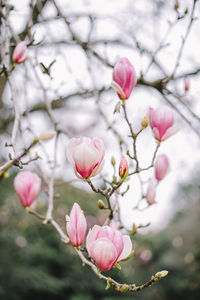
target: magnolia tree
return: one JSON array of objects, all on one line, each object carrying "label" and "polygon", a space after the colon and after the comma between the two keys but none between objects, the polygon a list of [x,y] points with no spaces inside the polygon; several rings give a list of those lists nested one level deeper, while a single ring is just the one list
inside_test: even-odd
[{"label": "magnolia tree", "polygon": [[[2,138],[5,148],[0,169],[0,174],[2,181],[14,170],[18,172],[14,180],[14,188],[23,207],[31,214],[40,219],[44,225],[48,223],[57,231],[66,247],[72,246],[84,265],[88,265],[97,277],[105,281],[108,289],[111,285],[118,291],[123,292],[127,291],[136,292],[144,289],[168,274],[166,270],[157,272],[149,281],[140,285],[120,283],[105,273],[111,269],[123,267],[122,262],[131,258],[134,253],[130,236],[135,234],[138,228],[145,227],[150,224],[138,225],[133,221],[130,228],[126,226],[120,213],[121,207],[120,199],[129,196],[133,178],[138,178],[140,193],[132,209],[139,211],[153,206],[156,202],[156,190],[158,185],[165,177],[169,170],[169,160],[166,154],[161,152],[163,143],[178,132],[174,110],[180,115],[194,132],[199,136],[198,126],[199,118],[194,111],[195,107],[188,105],[187,95],[190,89],[190,77],[198,76],[200,69],[192,65],[192,69],[178,71],[189,34],[196,19],[196,13],[199,3],[195,0],[188,6],[173,0],[173,5],[167,7],[172,13],[172,18],[162,39],[154,45],[152,51],[142,45],[141,37],[128,29],[128,25],[119,30],[124,30],[124,36],[116,39],[114,35],[108,39],[101,36],[101,25],[97,31],[96,26],[104,21],[105,16],[92,13],[82,12],[67,11],[63,1],[37,1],[25,1],[27,20],[16,30],[15,25],[19,11],[14,1],[1,1],[1,8],[1,108]],[[66,230],[53,218],[55,195],[54,191],[55,179],[67,170],[69,176],[62,179],[68,181],[76,179],[100,196],[98,208],[107,212],[107,218],[102,226],[96,224],[89,229],[84,213],[75,199],[70,213],[66,217]],[[150,102],[147,110],[138,112],[140,125],[135,126],[132,116],[132,101],[137,101],[138,96],[136,92],[138,87],[147,87],[158,92],[154,97],[162,96],[163,102],[153,108]],[[171,62],[170,68],[158,59],[160,52],[168,46],[170,34],[180,22],[184,22],[182,37],[179,47],[175,51],[175,60]],[[150,138],[154,148],[150,147],[151,160],[145,166],[143,154],[139,154],[138,141],[144,139],[143,146],[148,148],[150,141],[145,145],[145,137],[148,127],[151,131]],[[45,215],[40,214],[36,199],[42,189],[49,196]],[[145,66],[135,71],[135,65],[131,58],[133,51],[136,56],[145,55]],[[115,31],[119,32],[116,19],[109,17],[109,27],[115,24]],[[70,60],[76,60],[76,70],[71,69]],[[111,133],[114,144],[108,142],[106,136]],[[111,54],[114,45],[120,53]],[[145,173],[149,176],[147,181],[142,178]],[[63,80],[64,73],[67,68],[67,78]],[[75,75],[80,66],[81,74]],[[183,88],[177,85],[183,82]],[[156,3],[152,0],[151,8]],[[63,31],[67,35],[63,39]],[[75,49],[73,56],[70,52]]]}]

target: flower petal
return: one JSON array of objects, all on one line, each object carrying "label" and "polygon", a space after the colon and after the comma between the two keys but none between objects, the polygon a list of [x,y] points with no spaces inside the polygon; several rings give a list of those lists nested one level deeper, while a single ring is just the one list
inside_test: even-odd
[{"label": "flower petal", "polygon": [[100,238],[93,242],[90,248],[91,257],[93,258],[98,266],[102,271],[106,271],[111,269],[115,263],[117,258],[117,251],[114,245],[111,241],[106,238]]},{"label": "flower petal", "polygon": [[122,252],[118,259],[118,262],[127,258],[130,254],[132,250],[132,242],[129,236],[127,235],[123,235],[123,237],[124,247]]}]

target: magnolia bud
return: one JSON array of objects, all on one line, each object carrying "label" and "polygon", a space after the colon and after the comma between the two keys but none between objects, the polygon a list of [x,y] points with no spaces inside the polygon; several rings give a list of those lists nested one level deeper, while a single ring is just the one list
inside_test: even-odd
[{"label": "magnolia bud", "polygon": [[112,165],[113,165],[114,167],[116,162],[114,157],[112,157],[111,160]]},{"label": "magnolia bud", "polygon": [[156,190],[156,186],[154,181],[152,180],[154,179],[150,179],[149,184],[147,189],[146,198],[148,204],[151,205],[155,203]]},{"label": "magnolia bud", "polygon": [[80,207],[77,203],[74,203],[74,204],[71,210],[70,215],[66,215],[66,230],[72,246],[76,247],[81,246],[84,240],[87,228],[87,224],[86,219],[83,212]]},{"label": "magnolia bud", "polygon": [[179,6],[179,2],[180,1],[176,0],[174,6],[174,10],[177,11],[178,11]]},{"label": "magnolia bud", "polygon": [[187,92],[188,91],[190,86],[190,82],[188,77],[186,77],[184,78],[185,88],[185,92]]},{"label": "magnolia bud", "polygon": [[168,275],[168,271],[167,270],[163,270],[161,271],[156,273],[155,276],[155,277],[159,278],[159,279],[164,277]]},{"label": "magnolia bud", "polygon": [[128,163],[125,157],[126,156],[123,156],[120,163],[119,168],[119,175],[121,178],[125,176],[125,175],[128,171]]},{"label": "magnolia bud", "polygon": [[98,201],[98,205],[99,209],[104,209],[105,207],[105,206],[104,202],[100,199]]},{"label": "magnolia bud", "polygon": [[38,195],[40,191],[41,187],[41,180],[35,173],[27,171],[23,171],[23,172],[18,173],[14,180],[14,187],[17,194],[20,200],[21,204],[25,207],[30,206]]},{"label": "magnolia bud", "polygon": [[157,156],[155,163],[155,178],[159,181],[163,179],[164,179],[164,178],[168,172],[169,168],[169,162],[167,156],[165,154],[161,154]]},{"label": "magnolia bud", "polygon": [[149,123],[149,114],[148,112],[141,123],[141,125],[143,129],[147,127]]},{"label": "magnolia bud", "polygon": [[13,62],[17,63],[18,64],[22,63],[26,60],[27,56],[27,49],[26,42],[24,41],[22,41],[18,43],[15,48],[13,52],[12,58]]},{"label": "magnolia bud", "polygon": [[102,140],[98,138],[93,138],[93,139],[86,137],[78,137],[76,138],[72,138],[69,142],[67,146],[67,157],[68,159],[74,166],[75,173],[78,178],[87,179],[96,176],[101,170],[103,165],[104,153],[104,144]]},{"label": "magnolia bud", "polygon": [[55,133],[55,131],[50,131],[52,132],[47,132],[40,134],[38,138],[40,141],[44,141],[49,140],[54,137]]},{"label": "magnolia bud", "polygon": [[178,130],[178,128],[174,127],[174,114],[172,110],[168,107],[164,106],[161,106],[155,109],[150,108],[149,115],[150,126],[151,126],[154,136],[158,141],[163,141],[167,139],[171,136],[175,134]]},{"label": "magnolia bud", "polygon": [[115,183],[116,185],[117,181],[117,177],[115,175],[113,178],[113,183]]},{"label": "magnolia bud", "polygon": [[132,225],[131,235],[132,235],[136,234],[137,230],[137,228],[135,224]]},{"label": "magnolia bud", "polygon": [[137,82],[136,74],[133,66],[127,58],[120,58],[117,62],[114,67],[113,74],[113,79],[112,86],[117,92],[120,99],[123,100],[128,99]]}]

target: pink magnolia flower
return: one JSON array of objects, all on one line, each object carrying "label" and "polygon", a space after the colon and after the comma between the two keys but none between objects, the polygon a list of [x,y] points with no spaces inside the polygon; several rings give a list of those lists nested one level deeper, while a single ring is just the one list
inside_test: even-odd
[{"label": "pink magnolia flower", "polygon": [[70,213],[70,216],[66,215],[66,230],[72,246],[76,247],[82,245],[82,244],[84,240],[87,228],[87,224],[86,219],[83,212],[80,207],[77,203],[74,203]]},{"label": "pink magnolia flower", "polygon": [[20,200],[21,204],[25,207],[30,206],[38,195],[40,191],[41,187],[41,180],[35,173],[28,171],[25,171],[21,172],[15,177],[14,182],[14,187],[17,194]]},{"label": "pink magnolia flower", "polygon": [[169,162],[167,156],[164,154],[160,154],[162,155],[158,155],[155,162],[155,176],[158,181],[162,180],[166,175],[169,169]]},{"label": "pink magnolia flower", "polygon": [[149,116],[150,125],[153,131],[154,135],[155,138],[160,141],[164,141],[165,140],[174,134],[178,131],[178,129],[174,127],[172,127],[174,123],[174,115],[173,111],[169,108],[165,106],[161,106],[156,109],[155,110],[151,108],[150,107]]},{"label": "pink magnolia flower", "polygon": [[126,173],[128,169],[128,164],[127,160],[125,156],[122,156],[119,167],[119,175],[121,178],[124,177],[124,176]]},{"label": "pink magnolia flower", "polygon": [[148,204],[151,205],[155,203],[156,190],[156,186],[154,181],[155,180],[151,179],[149,181],[148,189],[147,187],[146,199]]},{"label": "pink magnolia flower", "polygon": [[93,138],[93,139],[86,137],[80,137],[76,138],[72,138],[69,143],[67,147],[67,156],[69,161],[74,165],[75,173],[79,178],[87,178],[96,176],[101,170],[103,160],[104,156],[104,144],[102,140],[98,138]]},{"label": "pink magnolia flower", "polygon": [[127,58],[120,58],[114,66],[113,77],[112,87],[117,91],[119,98],[123,100],[129,98],[132,91],[136,84],[137,80],[135,71],[133,66]]},{"label": "pink magnolia flower", "polygon": [[22,63],[26,60],[27,56],[27,49],[26,42],[24,41],[22,41],[18,43],[15,48],[13,52],[12,58],[13,62],[18,63],[18,64]]},{"label": "pink magnolia flower", "polygon": [[89,256],[92,257],[98,266],[102,271],[106,271],[111,269],[115,263],[123,259],[129,255],[132,249],[132,243],[130,248],[130,244],[131,242],[128,236],[123,237],[121,233],[112,226],[100,226],[96,225],[91,229],[89,231],[86,241],[86,245]]}]

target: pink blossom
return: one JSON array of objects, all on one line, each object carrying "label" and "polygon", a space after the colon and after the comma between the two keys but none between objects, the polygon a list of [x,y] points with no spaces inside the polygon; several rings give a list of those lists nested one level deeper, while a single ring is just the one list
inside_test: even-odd
[{"label": "pink blossom", "polygon": [[116,230],[114,225],[112,226],[102,226],[95,225],[88,233],[86,241],[86,245],[89,256],[91,256],[102,271],[106,271],[111,269],[115,263],[129,255],[132,249],[132,245],[130,251],[130,244],[127,238],[124,238],[120,232],[120,231]]},{"label": "pink blossom", "polygon": [[156,190],[156,186],[154,181],[155,180],[151,179],[149,181],[148,189],[147,187],[146,199],[148,204],[151,205],[155,203]]},{"label": "pink blossom", "polygon": [[41,180],[36,174],[29,171],[25,171],[21,172],[15,177],[14,182],[14,187],[17,194],[20,200],[22,205],[25,207],[30,206],[38,195],[40,191],[41,187]]},{"label": "pink blossom", "polygon": [[69,143],[67,147],[67,155],[68,159],[74,166],[75,170],[75,174],[80,178],[87,178],[96,176],[101,170],[104,156],[104,144],[102,140],[98,138],[93,138],[93,139],[86,137],[80,137],[76,138],[72,138]]},{"label": "pink blossom", "polygon": [[154,135],[155,138],[160,141],[164,141],[165,140],[174,134],[178,131],[178,129],[174,127],[172,127],[174,123],[174,114],[172,110],[166,106],[161,106],[156,109],[155,110],[151,108],[150,107],[149,115],[150,125],[153,131]]},{"label": "pink blossom", "polygon": [[12,58],[13,62],[18,63],[18,64],[22,63],[26,60],[27,56],[27,49],[26,42],[24,41],[22,41],[18,43],[15,48],[13,52]]},{"label": "pink blossom", "polygon": [[164,154],[160,154],[162,155],[158,155],[155,162],[155,176],[158,181],[162,180],[166,175],[169,169],[169,162],[167,156]]},{"label": "pink blossom", "polygon": [[136,84],[137,80],[135,71],[133,66],[127,58],[120,58],[117,62],[114,67],[113,74],[113,78],[112,87],[117,91],[119,98],[123,100],[129,98],[132,91]]},{"label": "pink blossom", "polygon": [[126,173],[128,169],[128,164],[127,160],[125,156],[122,156],[119,167],[119,174],[121,178],[124,177],[124,176]]},{"label": "pink blossom", "polygon": [[72,246],[76,247],[82,245],[82,244],[84,240],[87,228],[87,224],[86,219],[83,212],[80,207],[77,203],[74,203],[70,213],[70,216],[66,215],[66,227],[67,233],[71,242]]}]

